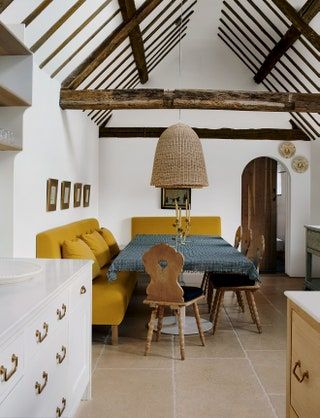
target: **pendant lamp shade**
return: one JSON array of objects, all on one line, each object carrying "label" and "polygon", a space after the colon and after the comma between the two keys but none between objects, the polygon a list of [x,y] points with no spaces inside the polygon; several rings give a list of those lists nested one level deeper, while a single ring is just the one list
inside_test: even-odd
[{"label": "pendant lamp shade", "polygon": [[200,188],[208,186],[208,181],[204,157],[201,142],[198,136],[192,128],[182,123],[179,123],[166,129],[159,138],[154,158],[153,169],[151,181],[151,185],[160,188]]}]

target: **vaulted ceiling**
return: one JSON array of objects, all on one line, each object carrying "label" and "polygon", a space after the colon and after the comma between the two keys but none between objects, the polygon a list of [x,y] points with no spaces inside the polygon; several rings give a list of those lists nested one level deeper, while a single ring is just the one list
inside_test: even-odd
[{"label": "vaulted ceiling", "polygon": [[[193,16],[203,5],[200,0],[67,0],[63,2],[56,0],[31,0],[27,2],[19,0],[2,0],[0,4],[0,12],[4,11],[7,22],[13,16],[26,26],[25,40],[34,55],[38,65],[59,81],[64,89],[82,90],[134,89],[139,85],[147,83],[151,73],[181,42],[188,33],[188,26]],[[221,0],[213,2],[207,13],[220,16],[219,27],[215,29],[215,35],[250,71],[256,83],[261,84],[270,92],[289,93],[313,93],[313,100],[306,96],[308,102],[317,102],[315,108],[319,107],[320,51],[319,18],[320,0]],[[320,137],[320,114],[312,110],[295,112],[293,107],[289,112],[294,123],[312,139]],[[101,127],[106,126],[111,116],[111,110],[106,107],[87,111],[88,116]]]}]

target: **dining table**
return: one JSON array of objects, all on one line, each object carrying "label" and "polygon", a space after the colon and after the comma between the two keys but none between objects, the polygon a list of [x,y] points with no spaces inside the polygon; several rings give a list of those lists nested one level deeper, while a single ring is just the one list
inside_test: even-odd
[{"label": "dining table", "polygon": [[[107,272],[107,280],[112,281],[117,280],[117,272],[127,271],[144,273],[145,271],[142,259],[143,254],[156,244],[165,243],[171,246],[184,255],[183,272],[198,272],[229,273],[245,275],[250,278],[254,282],[259,280],[259,275],[254,263],[220,236],[198,235],[191,235],[186,238],[185,242],[175,235],[163,234],[142,234],[134,237],[112,262]],[[163,333],[177,335],[178,331],[175,316],[166,317],[163,326]],[[185,316],[184,325],[184,330],[185,334],[196,334],[198,331],[194,317]],[[201,323],[203,330],[208,332],[212,327],[212,323],[202,318]],[[183,273],[180,280],[183,280]]]}]

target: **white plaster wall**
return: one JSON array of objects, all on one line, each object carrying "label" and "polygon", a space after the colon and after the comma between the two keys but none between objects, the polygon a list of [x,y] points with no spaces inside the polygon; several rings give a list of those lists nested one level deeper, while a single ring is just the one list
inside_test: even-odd
[{"label": "white plaster wall", "polygon": [[[23,151],[16,155],[14,169],[14,238],[13,255],[19,257],[35,257],[35,236],[40,231],[88,217],[96,217],[98,213],[98,149],[97,128],[82,112],[62,111],[58,105],[60,86],[56,81],[50,79],[48,75],[35,66],[33,76],[33,105],[25,111],[23,119]],[[63,180],[91,185],[91,203],[89,207],[73,208],[73,200],[72,195],[70,208],[66,210],[59,209],[61,184]],[[46,212],[46,182],[48,178],[59,178],[58,203],[57,212]]]}]

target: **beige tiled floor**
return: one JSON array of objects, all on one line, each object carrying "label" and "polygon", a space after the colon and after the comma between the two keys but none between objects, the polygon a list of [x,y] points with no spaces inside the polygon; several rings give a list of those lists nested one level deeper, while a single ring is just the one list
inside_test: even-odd
[{"label": "beige tiled floor", "polygon": [[[226,296],[217,331],[215,335],[206,334],[206,347],[201,347],[198,335],[186,337],[186,359],[183,363],[179,358],[179,345],[176,337],[162,336],[161,342],[152,344],[152,353],[147,357],[143,356],[146,333],[146,323],[149,316],[148,308],[142,302],[145,294],[144,279],[141,279],[127,312],[126,318],[120,328],[120,338],[118,347],[106,344],[108,337],[104,327],[94,329],[93,356],[93,400],[82,403],[75,418],[102,418],[106,417],[125,418],[192,418],[285,418],[286,302],[283,292],[287,289],[303,289],[303,280],[276,276],[264,276],[261,291],[255,295],[264,333],[258,334],[248,315],[248,308],[244,314],[239,309],[232,294]],[[200,275],[186,275],[186,283],[199,285],[201,279]],[[200,311],[203,317],[208,317],[206,304],[201,304]]]}]

